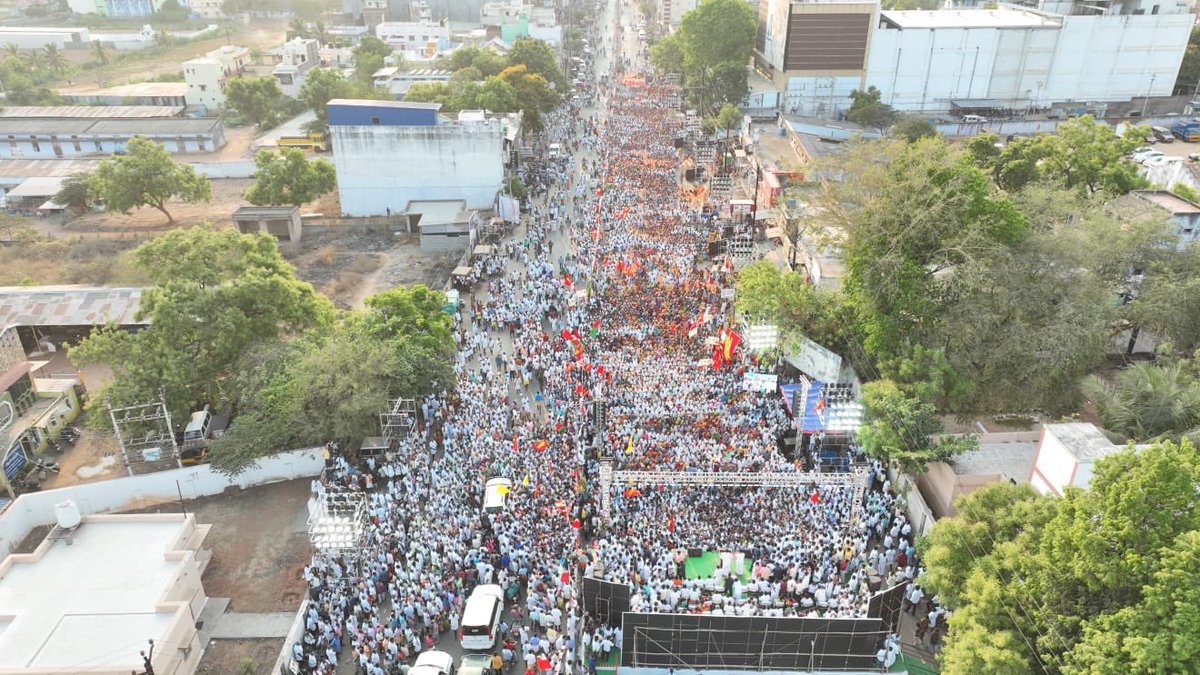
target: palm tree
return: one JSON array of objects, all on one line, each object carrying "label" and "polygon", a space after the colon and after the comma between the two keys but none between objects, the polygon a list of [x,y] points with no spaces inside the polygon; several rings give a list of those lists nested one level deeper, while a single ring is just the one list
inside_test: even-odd
[{"label": "palm tree", "polygon": [[319,19],[314,23],[313,37],[315,37],[321,45],[325,45],[328,41],[328,32],[327,27],[324,21]]},{"label": "palm tree", "polygon": [[36,70],[41,68],[44,64],[43,52],[39,50],[30,50],[25,55],[25,60],[31,70]]},{"label": "palm tree", "polygon": [[1186,367],[1186,362],[1170,360],[1163,364],[1139,363],[1125,369],[1117,375],[1115,383],[1109,385],[1093,375],[1084,381],[1083,392],[1095,405],[1098,413],[1106,428],[1139,442],[1164,437],[1173,438],[1200,433],[1200,382]]},{"label": "palm tree", "polygon": [[19,46],[13,43],[7,43],[4,47],[5,55],[19,58],[21,55],[21,51]]},{"label": "palm tree", "polygon": [[61,52],[56,44],[48,44],[43,47],[44,53],[45,64],[55,72],[60,72],[67,68],[68,62],[63,52]]},{"label": "palm tree", "polygon": [[93,40],[91,49],[93,57],[103,66],[108,65],[109,61],[109,56],[103,44],[100,40]]}]

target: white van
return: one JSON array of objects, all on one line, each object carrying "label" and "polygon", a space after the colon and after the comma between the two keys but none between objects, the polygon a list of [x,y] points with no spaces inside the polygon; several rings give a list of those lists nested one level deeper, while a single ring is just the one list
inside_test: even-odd
[{"label": "white van", "polygon": [[504,607],[503,591],[499,585],[487,584],[478,586],[473,590],[466,603],[460,623],[460,643],[463,649],[474,651],[493,650],[500,637],[499,628]]},{"label": "white van", "polygon": [[[506,507],[508,499],[508,490],[511,490],[513,484],[511,480],[503,477],[497,477],[488,480],[485,485],[483,500],[483,510],[487,513],[491,513],[503,510]],[[502,485],[507,490],[503,491],[499,489]]]},{"label": "white van", "polygon": [[183,449],[189,449],[197,448],[205,445],[209,437],[212,420],[212,416],[207,405],[202,410],[192,413],[184,432],[183,441]]},{"label": "white van", "polygon": [[983,116],[970,114],[962,116],[962,123],[984,123],[988,122],[988,118]]},{"label": "white van", "polygon": [[455,671],[453,656],[443,651],[431,650],[422,652],[418,656],[414,665],[409,671],[409,675],[454,675]]}]

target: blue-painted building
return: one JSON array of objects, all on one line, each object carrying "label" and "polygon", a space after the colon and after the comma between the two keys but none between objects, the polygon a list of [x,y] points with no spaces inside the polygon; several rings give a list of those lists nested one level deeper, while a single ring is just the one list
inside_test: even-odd
[{"label": "blue-painted building", "polygon": [[402,101],[385,101],[350,99],[332,99],[327,106],[329,125],[334,126],[435,126],[438,122],[438,114],[442,104]]}]

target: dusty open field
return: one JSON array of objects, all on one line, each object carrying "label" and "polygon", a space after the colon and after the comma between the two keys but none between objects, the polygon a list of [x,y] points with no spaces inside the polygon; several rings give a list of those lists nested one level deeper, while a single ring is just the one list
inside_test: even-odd
[{"label": "dusty open field", "polygon": [[117,213],[85,213],[61,226],[62,233],[88,235],[142,234],[161,233],[173,227],[183,227],[208,223],[220,226],[232,225],[231,215],[236,209],[247,204],[242,195],[254,184],[251,179],[220,179],[212,181],[212,201],[192,204],[181,202],[169,202],[166,207],[176,221],[173,225],[169,223],[165,215],[156,209],[145,207],[131,211],[128,215]]}]

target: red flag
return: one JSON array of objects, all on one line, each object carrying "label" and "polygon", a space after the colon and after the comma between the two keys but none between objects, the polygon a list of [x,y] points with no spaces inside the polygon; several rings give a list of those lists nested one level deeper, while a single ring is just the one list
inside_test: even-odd
[{"label": "red flag", "polygon": [[719,344],[714,346],[713,355],[713,362],[712,366],[714,370],[720,370],[722,363],[722,351]]},{"label": "red flag", "polygon": [[517,452],[519,450],[519,446],[518,437],[514,435],[512,442],[512,450],[513,452]]},{"label": "red flag", "polygon": [[811,502],[816,505],[819,501],[819,493],[816,489],[810,496]]},{"label": "red flag", "polygon": [[576,395],[582,395],[584,391],[584,388],[582,384],[580,384],[576,386],[575,391]]},{"label": "red flag", "polygon": [[556,425],[555,429],[556,431],[560,431],[565,427],[565,423],[561,421],[559,421]]},{"label": "red flag", "polygon": [[539,452],[546,450],[548,446],[547,440],[539,440],[533,444],[533,449]]},{"label": "red flag", "polygon": [[561,576],[560,579],[563,584],[567,584],[570,583],[570,577],[569,573],[564,571]]},{"label": "red flag", "polygon": [[814,406],[813,411],[818,412],[822,410],[825,406],[825,399],[824,395],[821,395],[818,400]]},{"label": "red flag", "polygon": [[592,327],[593,329],[597,329],[599,328],[601,323],[599,319],[598,319],[593,322]]},{"label": "red flag", "polygon": [[740,337],[733,329],[726,332],[724,340],[724,352],[723,357],[726,362],[732,362],[733,358],[733,354],[742,339]]},{"label": "red flag", "polygon": [[571,520],[571,527],[575,529],[579,529],[583,526],[578,518]]},{"label": "red flag", "polygon": [[668,524],[668,531],[672,533],[675,531],[675,517],[673,513],[669,515]]},{"label": "red flag", "polygon": [[625,268],[625,264],[623,261],[619,261],[616,266],[616,270],[619,274],[623,272]]},{"label": "red flag", "polygon": [[564,283],[567,287],[571,287],[572,285],[572,281],[569,275],[564,275],[563,277]]},{"label": "red flag", "polygon": [[565,340],[570,342],[574,339],[571,333],[566,329],[564,329],[561,334],[561,337]]}]

